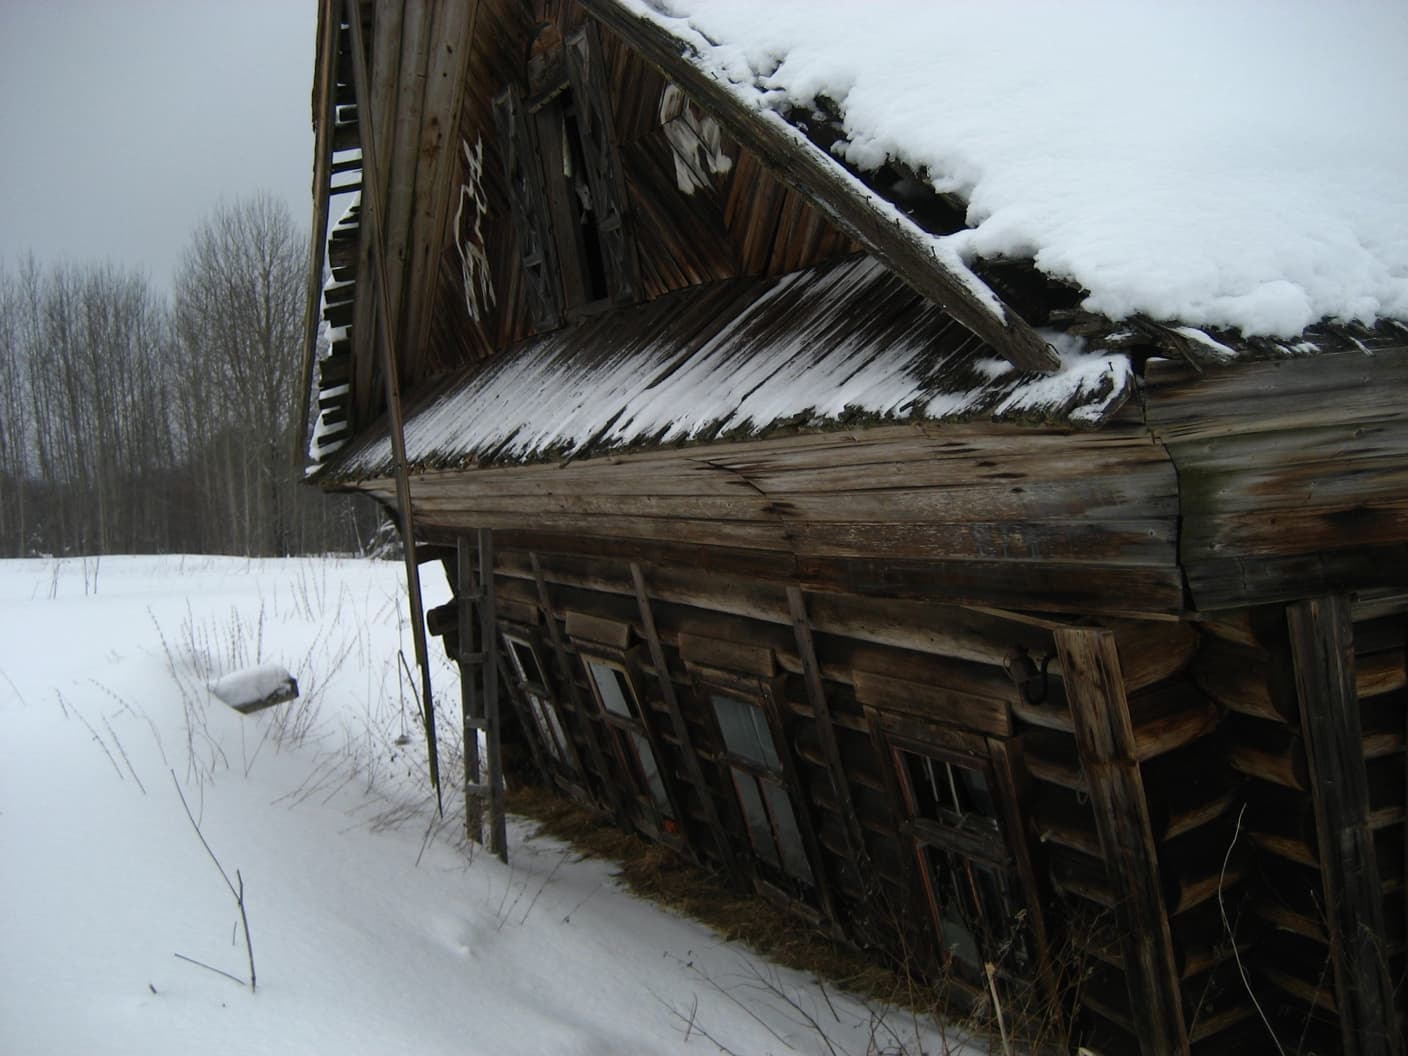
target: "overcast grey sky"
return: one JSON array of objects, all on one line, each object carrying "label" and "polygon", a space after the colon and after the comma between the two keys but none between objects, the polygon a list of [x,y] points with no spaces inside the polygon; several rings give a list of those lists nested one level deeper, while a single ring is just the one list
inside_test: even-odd
[{"label": "overcast grey sky", "polygon": [[219,202],[264,189],[285,200],[300,226],[310,223],[311,140],[310,100],[317,0],[0,0],[0,260],[12,268],[19,254],[31,249],[42,262],[106,260],[143,268],[164,293],[193,226]]}]

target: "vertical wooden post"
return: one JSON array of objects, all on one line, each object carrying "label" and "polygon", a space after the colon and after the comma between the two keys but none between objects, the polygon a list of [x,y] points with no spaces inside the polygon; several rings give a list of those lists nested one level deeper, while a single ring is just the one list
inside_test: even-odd
[{"label": "vertical wooden post", "polygon": [[471,841],[481,842],[483,829],[482,798],[473,790],[483,784],[478,733],[479,726],[478,717],[484,713],[479,698],[479,682],[476,665],[470,661],[480,647],[475,640],[477,587],[473,570],[474,549],[468,536],[461,535],[457,539],[456,584],[459,669],[460,677],[466,832]]},{"label": "vertical wooden post", "polygon": [[1116,898],[1115,910],[1132,1018],[1144,1056],[1187,1055],[1189,1049],[1170,928],[1161,888],[1156,849],[1139,765],[1135,757],[1133,733],[1114,635],[1105,629],[1065,628],[1054,631],[1082,767],[1086,776],[1106,870]]},{"label": "vertical wooden post", "polygon": [[1381,882],[1368,818],[1369,802],[1356,683],[1352,624],[1348,601],[1339,595],[1298,602],[1286,608],[1292,659],[1313,802],[1338,1010],[1345,1053],[1351,1056],[1401,1056],[1405,1046],[1395,1024],[1393,983],[1389,976]]},{"label": "vertical wooden post", "polygon": [[507,861],[506,825],[501,749],[496,602],[494,574],[495,559],[492,529],[480,528],[478,532],[479,576],[482,596],[479,608],[481,621],[480,633],[483,662],[482,670],[486,729],[487,773],[489,788],[490,815],[489,850],[503,861]]}]

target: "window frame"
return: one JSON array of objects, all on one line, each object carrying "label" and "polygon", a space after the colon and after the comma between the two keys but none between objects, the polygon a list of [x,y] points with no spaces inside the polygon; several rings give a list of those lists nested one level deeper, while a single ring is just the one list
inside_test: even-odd
[{"label": "window frame", "polygon": [[[556,692],[550,683],[544,658],[547,651],[538,628],[501,619],[495,628],[505,655],[507,672],[517,692],[522,715],[538,741],[549,769],[560,768],[574,785],[582,781],[581,763]],[[536,681],[529,676],[515,650],[515,645],[527,648],[540,677]],[[534,701],[542,708],[552,728],[546,729],[543,718],[534,707]]]},{"label": "window frame", "polygon": [[[733,815],[736,829],[746,842],[753,880],[762,894],[795,907],[805,906],[814,914],[814,904],[824,897],[824,877],[814,829],[806,800],[800,795],[797,769],[779,707],[782,690],[782,678],[767,679],[691,664],[689,668],[699,705],[708,716],[708,730],[715,743],[715,761],[722,777],[728,782],[726,797]],[[778,765],[774,770],[765,763],[730,750],[713,697],[718,695],[761,710]],[[740,770],[752,780],[767,815],[776,863],[760,854],[738,784]],[[807,869],[805,878],[785,866],[788,859],[770,801],[763,789],[766,784],[782,794],[789,810],[791,823],[799,839],[799,854]]]},{"label": "window frame", "polygon": [[[929,923],[945,977],[973,990],[986,990],[984,963],[993,962],[1000,977],[1030,982],[1041,969],[1039,962],[1041,939],[1034,915],[1040,912],[1038,897],[1024,881],[1014,841],[1024,839],[1009,810],[1013,792],[1005,768],[996,763],[988,738],[975,733],[907,717],[881,714],[871,704],[865,708],[883,748],[899,814],[901,835],[910,843],[922,910]],[[940,805],[931,816],[922,815],[907,756],[973,772],[982,776],[991,805],[990,813],[955,812]],[[953,908],[953,931],[961,928],[977,956],[974,960],[959,954],[960,935],[946,936],[945,911]],[[985,889],[977,877],[985,873],[994,878],[1000,907],[989,906],[992,888]],[[953,898],[940,897],[947,880],[953,880]],[[947,859],[947,874],[939,872],[934,857]],[[1023,915],[1029,919],[1025,928],[1015,924]],[[984,818],[980,824],[971,824],[969,818]],[[966,880],[967,891],[957,887]]]},{"label": "window frame", "polygon": [[[612,756],[629,783],[629,804],[635,807],[633,821],[651,836],[664,842],[681,843],[684,831],[681,801],[668,771],[661,761],[667,758],[649,716],[649,699],[640,689],[646,682],[642,675],[638,648],[616,649],[602,644],[573,639],[574,648],[596,709],[596,718],[604,722],[611,735],[606,738]],[[620,676],[628,693],[625,697],[630,716],[623,715],[607,707],[591,665],[606,667]],[[653,787],[649,769],[639,753],[642,746],[648,750],[659,788]]]}]

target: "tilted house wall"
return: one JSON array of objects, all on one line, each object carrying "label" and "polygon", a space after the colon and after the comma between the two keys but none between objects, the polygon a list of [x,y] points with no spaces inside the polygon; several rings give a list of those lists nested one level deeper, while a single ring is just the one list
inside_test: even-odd
[{"label": "tilted house wall", "polygon": [[[404,405],[407,480],[418,538],[453,568],[457,541],[490,528],[505,687],[537,769],[564,792],[885,958],[942,982],[959,1004],[986,1001],[988,964],[1010,1005],[1069,1018],[1072,1035],[1110,1052],[1262,1052],[1271,1029],[1325,1051],[1401,1053],[1404,1007],[1408,536],[1405,330],[1321,326],[1292,345],[1089,315],[1075,292],[1017,261],[978,267],[979,283],[925,250],[925,233],[963,225],[961,203],[938,193],[892,202],[906,172],[852,173],[824,149],[826,136],[738,106],[658,24],[608,0],[324,1],[314,100],[318,205],[310,296],[331,329],[317,372],[316,481],[399,503],[384,363],[394,363]],[[447,611],[431,622],[456,652],[458,627]]]}]

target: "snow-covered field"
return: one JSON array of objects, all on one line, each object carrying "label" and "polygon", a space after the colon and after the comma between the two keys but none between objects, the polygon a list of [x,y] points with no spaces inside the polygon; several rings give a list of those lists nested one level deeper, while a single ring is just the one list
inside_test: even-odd
[{"label": "snow-covered field", "polygon": [[[326,560],[261,561],[188,557],[0,561],[0,1051],[6,1054],[365,1053],[840,1053],[950,1051],[935,1031],[916,1042],[908,1015],[864,1008],[621,891],[609,868],[512,823],[509,866],[466,850],[454,821],[437,822],[425,790],[413,699],[398,673],[397,650],[411,654],[399,564]],[[299,701],[243,718],[209,694],[209,681],[260,662],[283,664],[303,690]],[[209,969],[249,978],[237,904],[201,843],[202,834],[229,875],[243,879],[258,990]],[[452,753],[457,709],[453,671],[435,647],[442,742]],[[445,585],[427,582],[428,605],[445,600]],[[182,806],[178,785],[199,822],[199,836]]]}]

